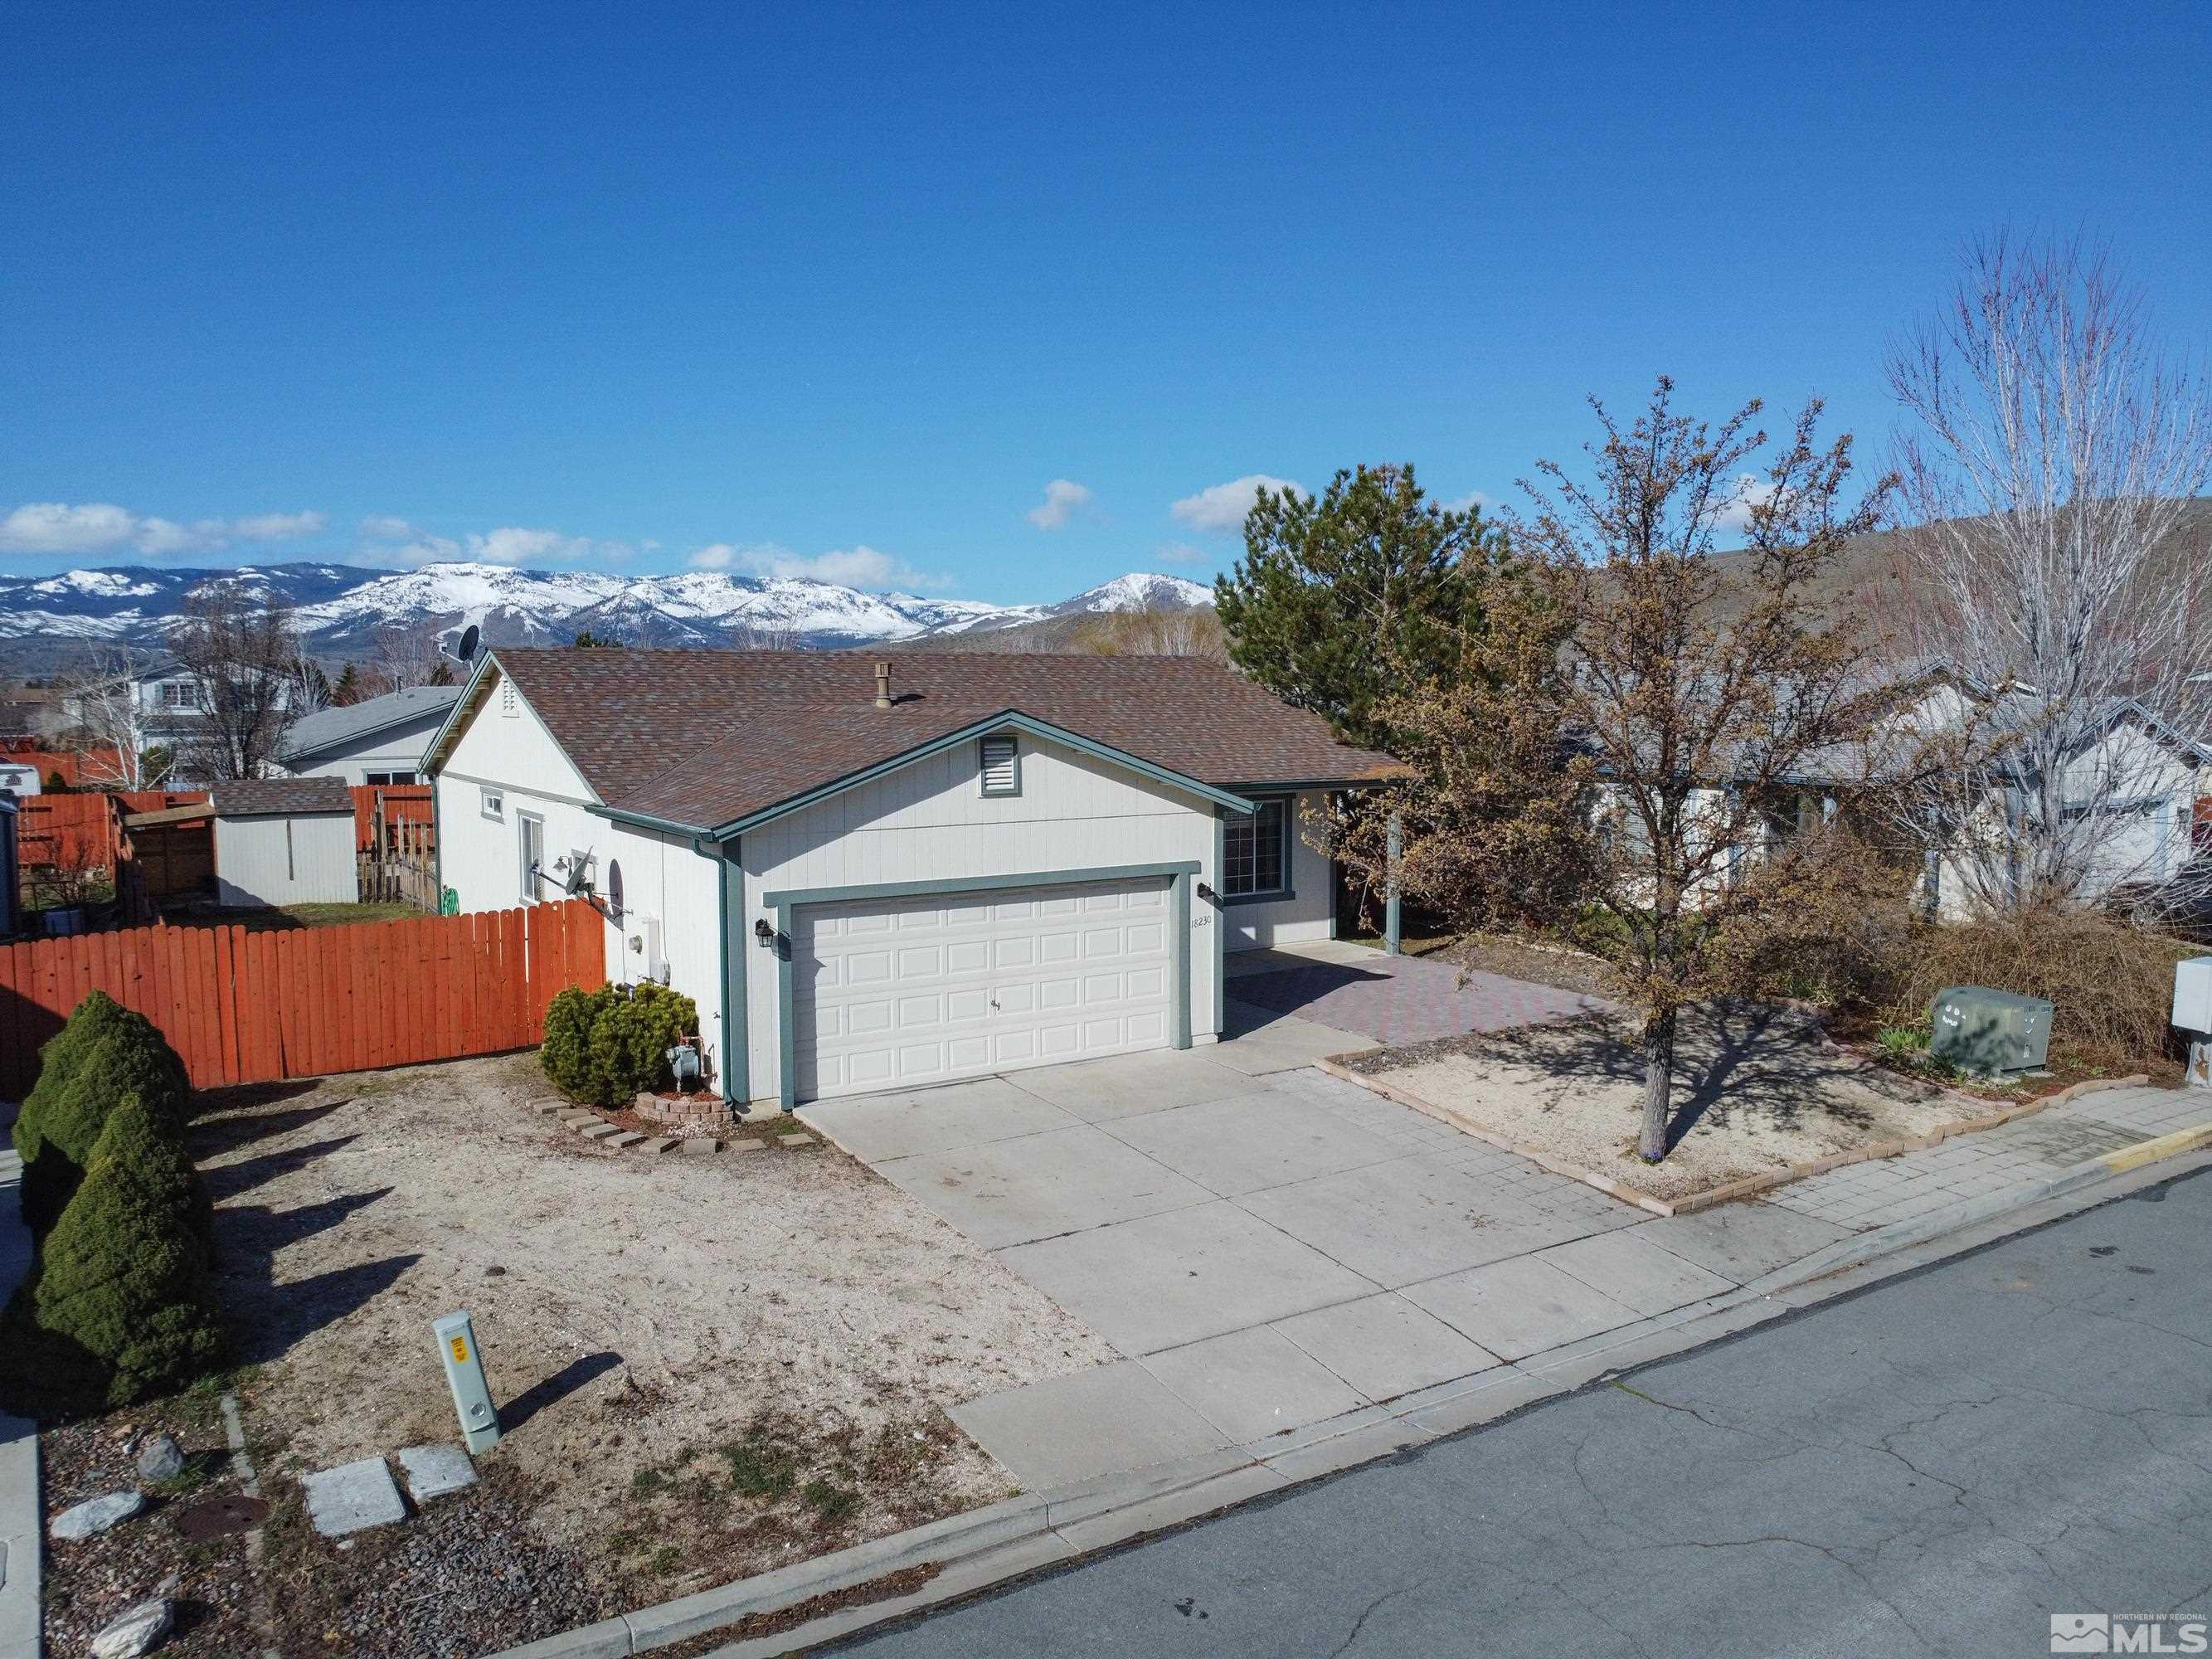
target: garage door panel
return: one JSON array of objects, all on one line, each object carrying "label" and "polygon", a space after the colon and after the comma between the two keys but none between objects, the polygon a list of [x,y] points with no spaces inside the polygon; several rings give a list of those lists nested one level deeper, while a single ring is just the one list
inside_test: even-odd
[{"label": "garage door panel", "polygon": [[794,923],[794,1045],[799,1094],[820,1097],[1164,1045],[1170,1030],[1166,883],[1157,879],[1084,889],[902,900],[874,908],[802,908]]}]

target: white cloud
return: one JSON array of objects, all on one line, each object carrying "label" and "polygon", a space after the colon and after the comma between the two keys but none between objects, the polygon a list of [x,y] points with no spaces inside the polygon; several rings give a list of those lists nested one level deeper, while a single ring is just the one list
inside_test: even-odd
[{"label": "white cloud", "polygon": [[383,541],[402,541],[416,539],[425,534],[406,519],[394,515],[371,515],[361,520],[360,532],[364,538]]},{"label": "white cloud", "polygon": [[1304,490],[1294,482],[1264,474],[1252,474],[1211,487],[1171,503],[1170,513],[1175,519],[1202,532],[1232,532],[1241,528],[1260,489]]},{"label": "white cloud", "polygon": [[1046,483],[1042,501],[1026,514],[1030,522],[1041,530],[1054,531],[1063,527],[1078,511],[1094,501],[1093,492],[1084,484],[1063,478],[1055,478]]},{"label": "white cloud", "polygon": [[1156,547],[1153,556],[1158,562],[1173,564],[1218,564],[1219,556],[1186,542],[1163,543]]},{"label": "white cloud", "polygon": [[1753,473],[1740,473],[1737,477],[1732,498],[1715,521],[1720,530],[1741,534],[1750,530],[1753,508],[1773,499],[1776,486],[1770,481]]},{"label": "white cloud", "polygon": [[1466,514],[1477,507],[1488,506],[1491,499],[1484,493],[1478,490],[1469,492],[1464,495],[1444,501],[1440,504],[1444,510],[1457,514]]},{"label": "white cloud", "polygon": [[701,548],[688,556],[690,568],[710,570],[732,570],[761,578],[812,580],[872,592],[935,590],[951,586],[951,577],[922,573],[893,556],[864,544],[807,556],[772,543],[744,546],[720,543]]},{"label": "white cloud", "polygon": [[627,543],[573,536],[550,529],[505,526],[456,538],[434,533],[398,515],[371,515],[362,521],[359,531],[364,544],[356,552],[357,559],[405,568],[432,563],[466,562],[517,566],[585,562],[618,563],[632,556],[635,550]]},{"label": "white cloud", "polygon": [[0,520],[0,552],[52,555],[115,553],[129,550],[153,557],[215,552],[240,539],[269,543],[319,534],[327,522],[320,513],[266,514],[228,520],[204,519],[186,524],[156,516],[143,516],[114,504],[29,503],[15,508]]}]

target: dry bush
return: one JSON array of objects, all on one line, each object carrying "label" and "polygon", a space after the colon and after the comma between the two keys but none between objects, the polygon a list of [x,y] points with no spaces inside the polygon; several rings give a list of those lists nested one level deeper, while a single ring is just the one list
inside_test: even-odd
[{"label": "dry bush", "polygon": [[1893,987],[1886,1000],[1887,1018],[1899,1024],[1922,1021],[1936,993],[1954,985],[1977,985],[2042,998],[2054,1004],[2052,1043],[2093,1060],[2139,1066],[2167,1055],[2174,963],[2200,952],[2200,947],[2091,912],[2041,909],[1978,922],[1917,927],[1903,939],[1893,964]]}]

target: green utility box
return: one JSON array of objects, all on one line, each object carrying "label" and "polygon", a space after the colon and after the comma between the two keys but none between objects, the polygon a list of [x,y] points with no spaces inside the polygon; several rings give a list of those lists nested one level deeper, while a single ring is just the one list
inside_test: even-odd
[{"label": "green utility box", "polygon": [[1967,986],[1943,989],[1930,1001],[1931,1053],[1970,1073],[2002,1073],[2039,1069],[2045,1065],[2054,1006],[2047,1000],[1985,988]]}]

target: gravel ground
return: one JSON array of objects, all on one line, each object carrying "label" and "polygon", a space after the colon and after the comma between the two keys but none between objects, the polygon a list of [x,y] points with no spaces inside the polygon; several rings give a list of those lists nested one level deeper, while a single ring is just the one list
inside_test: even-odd
[{"label": "gravel ground", "polygon": [[[498,1629],[500,1646],[880,1534],[1007,1495],[1014,1482],[944,1415],[962,1400],[1111,1360],[1103,1340],[867,1170],[821,1143],[705,1158],[606,1152],[528,1110],[550,1094],[532,1057],[511,1055],[211,1097],[194,1129],[196,1154],[216,1200],[221,1290],[252,1374],[242,1388],[247,1431],[273,1503],[271,1575],[289,1588],[286,1619],[324,1651],[467,1653],[405,1613],[407,1586],[434,1604],[447,1579],[467,1579],[466,1629]],[[507,1436],[481,1462],[486,1486],[343,1551],[289,1523],[298,1474],[457,1435],[428,1322],[459,1307],[471,1312]],[[471,1549],[499,1571],[471,1571]]]},{"label": "gravel ground", "polygon": [[1647,1167],[1634,1155],[1644,1091],[1639,1024],[1631,1016],[1607,1015],[1370,1052],[1344,1060],[1350,1070],[1389,1075],[1392,1085],[1463,1114],[1490,1133],[1669,1200],[1873,1142],[1906,1139],[1947,1122],[1982,1115],[1987,1107],[1893,1073],[1822,1043],[1816,1020],[1789,1008],[1758,1006],[1685,1010],[1678,1038],[1673,1146],[1662,1164]]},{"label": "gravel ground", "polygon": [[[40,1437],[47,1517],[86,1499],[133,1488],[149,1492],[149,1506],[143,1514],[94,1538],[49,1543],[43,1585],[43,1619],[47,1652],[56,1656],[84,1654],[100,1629],[130,1606],[163,1595],[177,1602],[178,1626],[160,1650],[166,1655],[236,1656],[257,1651],[241,1535],[191,1545],[175,1529],[179,1512],[207,1498],[235,1492],[213,1390],[200,1392],[44,1431]],[[186,1474],[157,1492],[136,1470],[138,1444],[159,1432],[170,1432],[187,1455]]]},{"label": "gravel ground", "polygon": [[1457,965],[1592,996],[1611,997],[1605,963],[1599,957],[1562,947],[1540,947],[1506,939],[1474,937],[1439,951],[1436,958]]}]

